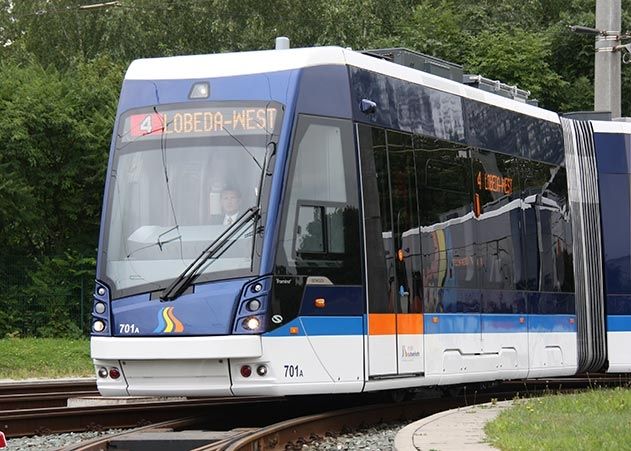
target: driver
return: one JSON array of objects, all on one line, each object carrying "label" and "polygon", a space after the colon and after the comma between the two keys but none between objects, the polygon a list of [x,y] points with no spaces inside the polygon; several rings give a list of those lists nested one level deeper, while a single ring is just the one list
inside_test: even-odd
[{"label": "driver", "polygon": [[214,224],[221,224],[225,226],[230,226],[237,220],[242,213],[241,210],[241,193],[236,187],[228,186],[221,191],[220,198],[220,203],[222,211],[222,215],[216,215],[211,222]]}]

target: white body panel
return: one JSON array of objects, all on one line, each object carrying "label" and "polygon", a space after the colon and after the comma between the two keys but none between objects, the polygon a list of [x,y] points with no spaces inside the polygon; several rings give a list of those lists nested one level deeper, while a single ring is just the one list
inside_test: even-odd
[{"label": "white body panel", "polygon": [[369,376],[397,375],[396,335],[370,335],[368,338],[368,372]]},{"label": "white body panel", "polygon": [[523,332],[519,333],[482,333],[482,350],[485,355],[493,356],[490,363],[489,371],[496,371],[498,379],[513,379],[526,378],[528,371],[528,361],[529,354],[528,339],[528,333]]},{"label": "white body panel", "polygon": [[398,357],[398,370],[399,374],[418,374],[424,372],[424,358],[425,354],[424,349],[424,335],[420,334],[400,334],[397,336],[398,340],[397,359]]},{"label": "white body panel", "polygon": [[132,396],[149,396],[153,395],[168,396],[230,396],[230,375],[228,371],[228,359],[212,360],[205,359],[193,360],[174,360],[165,361],[145,360],[136,360],[124,361],[122,366],[128,385],[128,393]]},{"label": "white body panel", "polygon": [[571,375],[575,374],[577,369],[577,335],[573,332],[555,332],[537,333],[531,332],[529,335],[529,367],[528,378]]},{"label": "white body panel", "polygon": [[[98,379],[99,390],[105,395],[213,396],[246,395],[277,396],[308,393],[313,394],[354,392],[523,378],[560,376],[574,374],[577,366],[576,334],[569,332],[548,332],[544,333],[507,333],[485,334],[482,348],[479,334],[454,334],[400,335],[400,342],[413,346],[424,345],[424,351],[407,357],[398,377],[373,380],[366,380],[364,356],[364,340],[380,344],[383,348],[382,363],[386,358],[397,370],[396,335],[366,337],[359,335],[338,336],[230,337],[207,337],[223,339],[208,342],[224,343],[232,352],[256,356],[232,358],[208,357],[213,351],[211,345],[204,358],[199,347],[190,346],[190,337],[164,337],[159,340],[160,347],[154,340],[140,340],[124,353],[125,343],[135,340],[130,338],[98,339],[93,346],[96,366],[117,367],[123,371],[119,380]],[[625,346],[631,339],[631,333],[610,333],[610,371],[631,371],[631,360]],[[239,371],[244,364],[252,367],[252,376],[245,378]],[[261,351],[252,353],[252,341],[241,338],[257,338]],[[261,376],[255,371],[259,365],[267,366],[267,374]],[[128,355],[122,360],[110,359],[110,355]],[[424,361],[426,360],[425,374],[418,377]],[[141,355],[141,343],[148,347]],[[383,376],[396,376],[395,372]],[[233,351],[241,345],[241,351]]]},{"label": "white body panel", "polygon": [[[314,393],[331,393],[360,392],[364,384],[363,353],[363,337],[359,335],[350,335],[346,336],[316,336],[262,337],[264,357],[259,359],[230,359],[233,382],[232,392],[237,396],[254,395],[284,395]],[[251,377],[245,378],[240,375],[239,368],[246,363],[254,368],[262,363],[268,366],[268,375],[261,377],[254,373]]]},{"label": "white body panel", "polygon": [[[361,391],[364,384],[364,356],[363,335],[347,336],[312,336],[267,337],[253,336],[198,337],[164,337],[152,339],[118,338],[102,338],[94,341],[92,346],[95,366],[114,367],[121,369],[122,376],[117,380],[97,378],[98,387],[103,395],[122,396],[202,396],[259,395],[276,396],[311,393],[340,393]],[[240,370],[243,365],[249,365],[252,370],[251,376],[246,378],[241,375]],[[263,376],[257,375],[256,368],[264,364],[267,368],[267,374]],[[120,360],[114,360],[111,355],[126,356]],[[232,358],[225,358],[226,353],[232,353]],[[203,351],[204,342],[208,350]],[[134,346],[125,346],[131,342]]]},{"label": "white body panel", "polygon": [[477,346],[479,334],[428,334],[425,338],[427,360],[426,367],[426,377],[439,379],[439,385],[458,384],[468,382],[568,375],[575,374],[577,366],[577,346],[575,333],[527,333],[483,333],[483,347]]},{"label": "white body panel", "polygon": [[631,372],[631,332],[617,332],[608,332],[607,335],[608,357],[609,365],[607,372],[611,373],[622,372]]},{"label": "white body panel", "polygon": [[244,357],[256,357],[262,354],[261,340],[260,336],[221,336],[217,337],[93,337],[91,341],[91,352],[96,366],[115,367],[121,369],[122,377],[117,381],[108,379],[97,378],[98,389],[103,395],[162,396],[230,396],[230,376],[228,368],[228,357],[237,355]]},{"label": "white body panel", "polygon": [[604,133],[627,134],[631,134],[631,122],[613,121],[590,121],[591,124],[595,133]]},{"label": "white body panel", "polygon": [[94,359],[113,359],[154,360],[189,359],[214,359],[236,357],[257,357],[262,355],[261,337],[256,335],[248,336],[227,335],[226,336],[188,337],[169,338],[165,337],[91,337],[91,354]]}]

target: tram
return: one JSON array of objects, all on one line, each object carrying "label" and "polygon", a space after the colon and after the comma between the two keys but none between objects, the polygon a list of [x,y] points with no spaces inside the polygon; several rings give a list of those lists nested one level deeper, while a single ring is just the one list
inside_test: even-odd
[{"label": "tram", "polygon": [[94,295],[91,352],[102,395],[227,396],[350,393],[573,374],[588,371],[631,372],[631,289],[630,188],[631,123],[571,120],[535,106],[370,55],[336,47],[320,47],[134,60],[126,72],[118,107],[106,181]]}]

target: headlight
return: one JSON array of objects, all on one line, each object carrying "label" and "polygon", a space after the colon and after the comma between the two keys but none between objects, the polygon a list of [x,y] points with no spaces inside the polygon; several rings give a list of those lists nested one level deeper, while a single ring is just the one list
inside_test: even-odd
[{"label": "headlight", "polygon": [[98,314],[102,314],[104,313],[106,309],[106,305],[105,304],[101,302],[97,302],[94,308],[96,313]]},{"label": "headlight", "polygon": [[99,333],[105,330],[105,324],[103,321],[99,320],[96,321],[95,320],[92,326],[93,331]]},{"label": "headlight", "polygon": [[244,319],[242,324],[244,328],[250,330],[254,330],[258,329],[260,325],[260,321],[258,318],[254,317],[249,317],[245,319]]},{"label": "headlight", "polygon": [[258,299],[254,299],[254,300],[249,301],[246,306],[246,309],[251,312],[254,312],[260,309],[261,305],[261,303]]}]

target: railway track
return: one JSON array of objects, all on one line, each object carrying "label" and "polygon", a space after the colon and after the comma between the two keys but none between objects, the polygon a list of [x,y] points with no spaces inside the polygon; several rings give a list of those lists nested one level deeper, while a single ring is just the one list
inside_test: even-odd
[{"label": "railway track", "polygon": [[68,399],[75,397],[98,396],[99,394],[97,390],[95,381],[92,379],[84,380],[38,381],[30,382],[0,383],[0,411],[30,409],[42,408],[65,407]]},{"label": "railway track", "polygon": [[[44,383],[0,384],[0,430],[8,437],[50,434],[64,432],[99,431],[114,428],[146,427],[133,432],[131,440],[128,434],[124,445],[141,440],[171,440],[177,436],[177,441],[199,439],[196,443],[210,443],[210,449],[251,449],[240,443],[239,448],[229,448],[236,437],[243,444],[252,439],[266,450],[273,442],[284,443],[295,442],[299,436],[308,441],[312,433],[316,435],[334,431],[335,424],[341,424],[348,429],[357,424],[368,424],[371,417],[384,421],[388,418],[416,418],[460,405],[470,405],[495,399],[510,399],[517,393],[521,396],[533,396],[548,391],[571,390],[600,386],[631,386],[631,378],[627,376],[594,375],[589,377],[579,377],[506,382],[489,389],[464,388],[459,398],[424,399],[411,403],[390,405],[387,410],[369,410],[364,418],[358,411],[346,414],[328,413],[332,404],[327,397],[299,398],[217,398],[178,400],[153,400],[126,404],[77,407],[64,407],[70,397],[92,396],[96,393],[93,381]],[[375,395],[336,397],[335,409],[353,408],[361,404],[375,404]],[[115,439],[101,440],[95,449],[107,449],[107,442]],[[312,431],[307,434],[293,421],[297,421]],[[44,407],[32,407],[36,402],[45,403]],[[352,420],[352,415],[358,415],[360,420]],[[321,426],[314,426],[314,421],[319,421]],[[264,432],[271,427],[273,432]],[[157,431],[155,424],[161,425]],[[173,426],[168,425],[176,419]]]},{"label": "railway track", "polygon": [[[447,398],[418,399],[401,403],[375,404],[374,399],[368,405],[345,408],[339,404],[337,411],[323,405],[320,411],[308,413],[313,406],[304,409],[296,408],[296,400],[281,406],[287,413],[286,418],[276,421],[268,415],[264,416],[266,423],[257,427],[243,418],[230,427],[219,430],[205,417],[194,417],[161,423],[67,447],[65,451],[91,451],[111,449],[193,449],[197,451],[242,450],[297,450],[328,435],[334,435],[384,423],[413,421],[445,410],[498,400],[512,399],[516,396],[536,396],[551,392],[566,392],[598,386],[630,386],[629,377],[598,376],[587,378],[571,378],[524,381],[513,381],[501,384],[492,389],[464,390],[460,396]],[[173,448],[167,448],[166,443],[172,444]]]},{"label": "railway track", "polygon": [[233,417],[237,417],[244,406],[259,411],[261,406],[284,402],[278,398],[198,398],[200,399],[146,401],[135,403],[78,407],[60,407],[33,409],[7,410],[0,411],[0,429],[8,438],[32,435],[43,435],[66,432],[97,431],[114,428],[129,428],[164,421],[168,419],[201,416],[210,420],[218,427],[222,427]]}]

